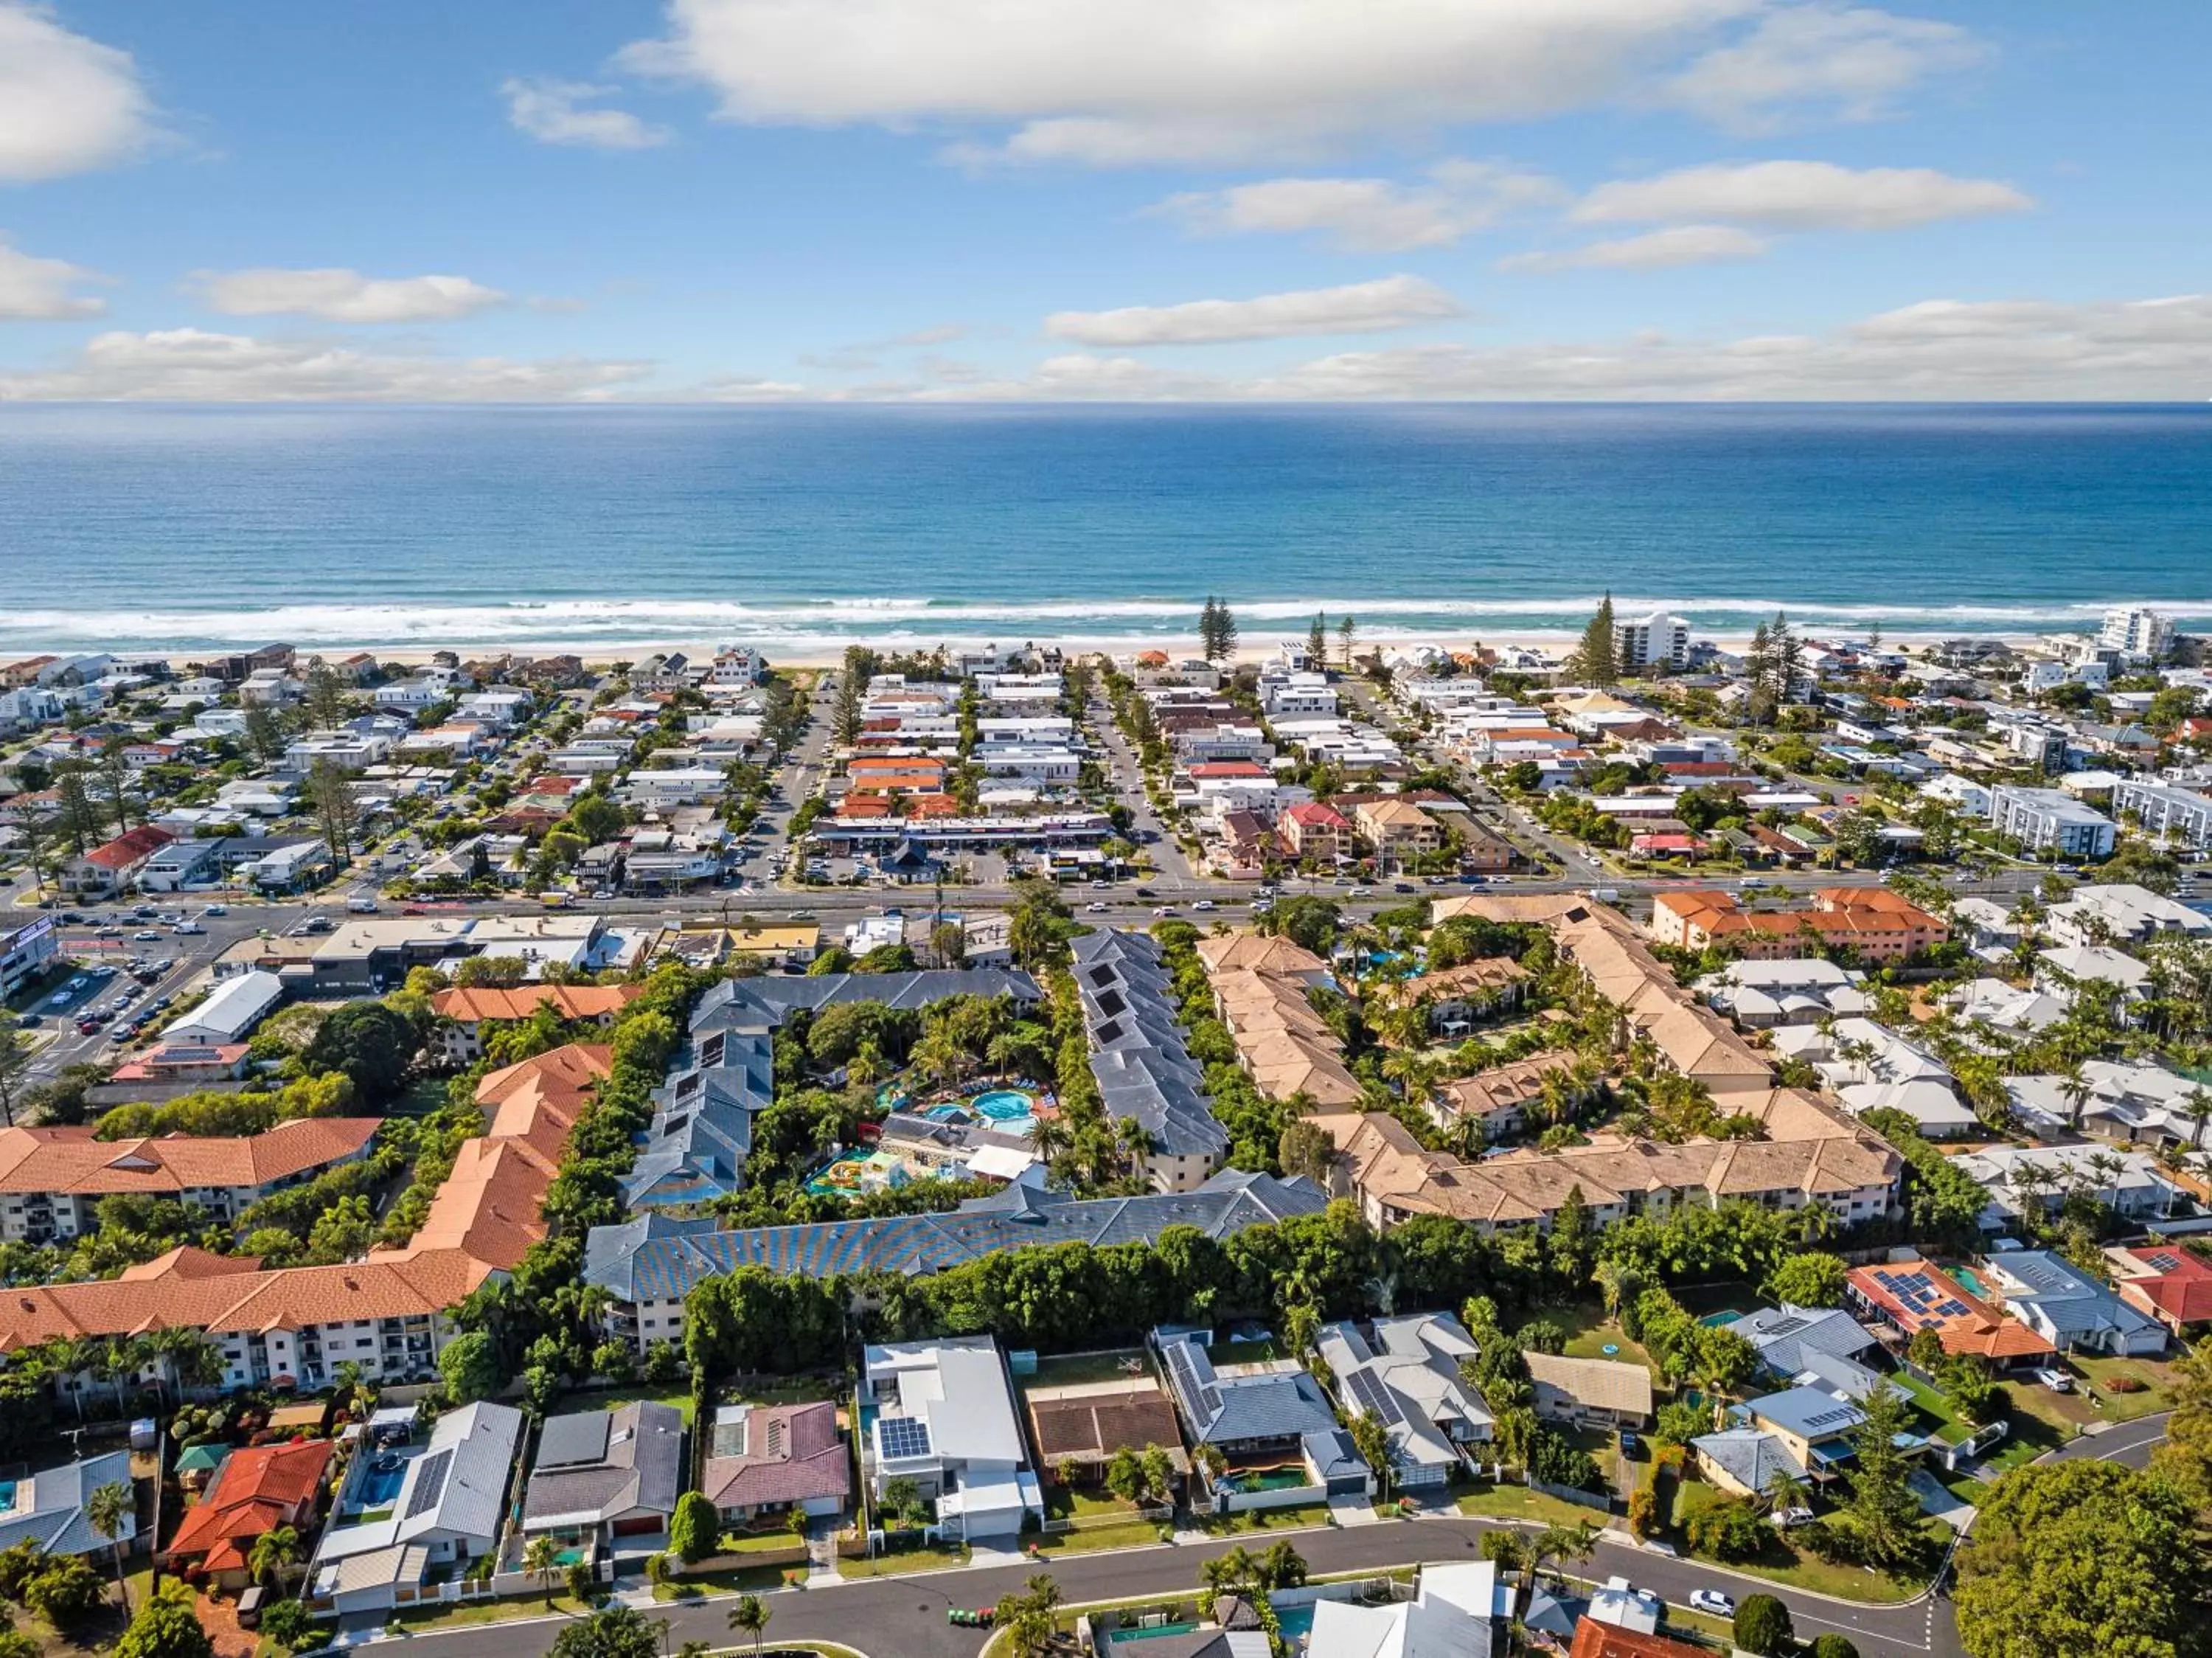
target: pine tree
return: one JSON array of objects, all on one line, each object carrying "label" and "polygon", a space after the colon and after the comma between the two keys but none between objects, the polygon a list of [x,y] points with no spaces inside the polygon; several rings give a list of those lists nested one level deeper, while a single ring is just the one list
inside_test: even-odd
[{"label": "pine tree", "polygon": [[1613,607],[1609,591],[1605,594],[1569,661],[1574,678],[1589,686],[1602,686],[1616,683],[1619,677],[1619,648],[1615,632]]},{"label": "pine tree", "polygon": [[1790,630],[1784,613],[1778,611],[1770,635],[1774,655],[1774,696],[1778,704],[1788,701],[1802,673],[1802,654],[1801,643]]},{"label": "pine tree", "polygon": [[1356,631],[1355,619],[1347,613],[1337,622],[1336,630],[1344,667],[1348,671],[1352,667]]},{"label": "pine tree", "polygon": [[1766,624],[1762,621],[1755,628],[1745,656],[1745,668],[1747,683],[1754,702],[1765,692],[1772,669],[1773,657],[1771,641]]},{"label": "pine tree", "polygon": [[1230,607],[1224,603],[1218,604],[1216,611],[1216,637],[1218,659],[1225,663],[1234,660],[1238,637],[1238,628]]},{"label": "pine tree", "polygon": [[1316,669],[1326,669],[1328,655],[1328,641],[1326,619],[1324,613],[1316,612],[1310,625],[1307,640],[1307,652],[1310,662]]},{"label": "pine tree", "polygon": [[1218,659],[1219,609],[1218,600],[1210,595],[1205,600],[1198,625],[1198,635],[1201,657],[1210,662]]}]

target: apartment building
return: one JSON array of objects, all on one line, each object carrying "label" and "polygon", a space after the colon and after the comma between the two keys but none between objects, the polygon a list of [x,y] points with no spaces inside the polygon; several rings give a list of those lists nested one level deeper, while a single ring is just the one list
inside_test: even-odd
[{"label": "apartment building", "polygon": [[434,993],[430,1003],[441,1023],[436,1039],[446,1059],[464,1066],[483,1057],[488,1024],[532,1019],[541,1007],[550,1007],[564,1023],[587,1022],[611,1028],[624,1009],[643,993],[643,985],[630,984],[607,985],[533,984],[510,989],[486,986],[453,989]]},{"label": "apartment building", "polygon": [[1805,954],[1809,942],[1846,947],[1863,960],[1898,962],[1948,939],[1947,923],[1883,887],[1837,887],[1817,890],[1809,908],[1778,911],[1746,910],[1732,893],[1717,890],[1666,891],[1656,894],[1650,934],[1662,942],[1692,951],[1722,943],[1745,960],[1777,960]]},{"label": "apartment building", "polygon": [[2212,797],[2187,788],[2164,784],[2150,779],[2125,778],[2113,789],[2112,802],[2115,814],[2135,814],[2142,832],[2199,850],[2212,845]]},{"label": "apartment building", "polygon": [[2117,826],[2112,820],[2062,789],[2001,785],[1990,790],[1990,820],[1999,832],[2036,851],[2051,851],[2064,856],[2094,859],[2110,856],[2116,844]]}]

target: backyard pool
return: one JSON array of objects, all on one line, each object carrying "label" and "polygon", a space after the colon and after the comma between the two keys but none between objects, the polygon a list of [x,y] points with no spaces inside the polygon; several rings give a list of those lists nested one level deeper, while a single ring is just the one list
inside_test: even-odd
[{"label": "backyard pool", "polygon": [[1284,1641],[1294,1649],[1300,1648],[1310,1635],[1315,1622],[1316,1604],[1309,1603],[1280,1609],[1278,1612],[1278,1622]]},{"label": "backyard pool", "polygon": [[366,1471],[358,1489],[358,1499],[362,1509],[371,1509],[390,1506],[396,1499],[404,1480],[405,1465],[404,1460],[392,1459],[389,1467],[381,1460]]},{"label": "backyard pool", "polygon": [[1952,1269],[1951,1276],[1972,1295],[1985,1301],[1993,1299],[1972,1267],[1960,1265]]},{"label": "backyard pool", "polygon": [[1123,1630],[1109,1633],[1108,1643],[1115,1646],[1156,1637],[1192,1633],[1199,1627],[1194,1622],[1166,1623],[1154,1627]]}]

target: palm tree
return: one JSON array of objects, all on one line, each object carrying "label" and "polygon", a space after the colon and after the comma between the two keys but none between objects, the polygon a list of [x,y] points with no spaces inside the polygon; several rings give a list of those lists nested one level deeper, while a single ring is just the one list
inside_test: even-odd
[{"label": "palm tree", "polygon": [[757,1653],[765,1629],[772,1615],[772,1611],[759,1594],[746,1594],[741,1596],[727,1615],[727,1625],[734,1633],[750,1634]]},{"label": "palm tree", "polygon": [[2200,1085],[2193,1089],[2182,1106],[2182,1110],[2191,1124],[2191,1148],[2194,1150],[2202,1149],[2207,1122],[2212,1119],[2212,1094]]},{"label": "palm tree", "polygon": [[114,1389],[119,1418],[128,1415],[124,1386],[149,1362],[149,1344],[142,1337],[114,1337],[100,1344],[98,1365]]},{"label": "palm tree", "polygon": [[122,1563],[121,1544],[125,1529],[136,1520],[136,1499],[132,1486],[124,1482],[110,1482],[94,1490],[86,1501],[86,1515],[94,1530],[108,1541],[113,1558],[117,1586],[126,1618],[131,1616],[131,1606]]},{"label": "palm tree", "polygon": [[1787,1468],[1778,1468],[1767,1481],[1765,1493],[1773,1511],[1809,1507],[1810,1488],[1805,1481],[1790,1473]]},{"label": "palm tree", "polygon": [[249,1570],[254,1579],[273,1588],[280,1588],[283,1572],[297,1560],[300,1538],[292,1527],[278,1527],[254,1539],[248,1558]]},{"label": "palm tree", "polygon": [[523,1552],[522,1565],[526,1574],[537,1577],[544,1587],[545,1605],[550,1611],[552,1604],[553,1583],[560,1570],[560,1546],[550,1534],[541,1534],[528,1539]]},{"label": "palm tree", "polygon": [[2100,1191],[2109,1191],[2112,1196],[2106,1208],[2117,1208],[2118,1178],[2124,1173],[2127,1167],[2124,1160],[2108,1151],[2100,1150],[2092,1154],[2087,1160],[2090,1170],[2099,1177]]},{"label": "palm tree", "polygon": [[1147,1161],[1155,1148],[1152,1135],[1141,1121],[1133,1116],[1119,1119],[1115,1125],[1115,1136],[1132,1179],[1142,1178],[1146,1172]]},{"label": "palm tree", "polygon": [[1063,1118],[1056,1116],[1037,1118],[1031,1131],[1030,1140],[1034,1154],[1049,1167],[1069,1149],[1073,1138],[1071,1130]]},{"label": "palm tree", "polygon": [[2080,1133],[2087,1102],[2094,1095],[2094,1086],[2087,1079],[2081,1064],[2077,1062],[2069,1064],[2063,1075],[2058,1091],[2069,1106],[2069,1126],[2075,1133]]},{"label": "palm tree", "polygon": [[82,1424],[85,1417],[82,1387],[77,1386],[77,1378],[95,1367],[99,1361],[100,1345],[88,1338],[57,1337],[43,1344],[40,1350],[43,1364],[58,1381],[66,1383]]}]

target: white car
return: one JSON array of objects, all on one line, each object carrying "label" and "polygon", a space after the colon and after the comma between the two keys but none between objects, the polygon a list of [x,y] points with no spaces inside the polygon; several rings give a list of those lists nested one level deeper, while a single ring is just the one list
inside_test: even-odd
[{"label": "white car", "polygon": [[1771,1516],[1771,1522],[1778,1528],[1785,1530],[1811,1523],[1816,1516],[1810,1508],[1797,1506],[1778,1509]]},{"label": "white car", "polygon": [[1698,1588],[1692,1591],[1688,1598],[1689,1604],[1692,1609],[1715,1617],[1733,1618],[1735,1611],[1735,1604],[1731,1597],[1718,1591],[1705,1588]]},{"label": "white car", "polygon": [[1086,911],[1092,913],[1103,913],[1108,911],[1109,906],[1104,901],[1092,901],[1085,905]]},{"label": "white car", "polygon": [[205,905],[202,911],[203,916],[210,917],[220,917],[228,915],[227,906],[220,903]]},{"label": "white car", "polygon": [[1196,901],[1191,906],[1194,911],[1210,912],[1215,910],[1216,905],[1213,900],[1202,899]]},{"label": "white car", "polygon": [[1169,917],[1174,914],[1173,906],[1165,905],[1153,906],[1152,913],[1154,917]]},{"label": "white car", "polygon": [[2073,1380],[2069,1372],[2055,1368],[2040,1368],[2033,1373],[2036,1380],[2051,1391],[2063,1393],[2072,1392]]}]

